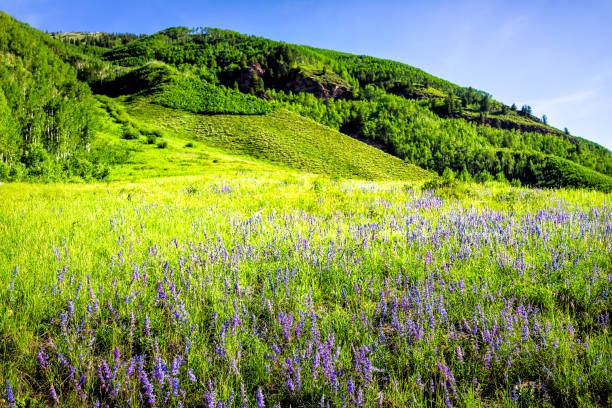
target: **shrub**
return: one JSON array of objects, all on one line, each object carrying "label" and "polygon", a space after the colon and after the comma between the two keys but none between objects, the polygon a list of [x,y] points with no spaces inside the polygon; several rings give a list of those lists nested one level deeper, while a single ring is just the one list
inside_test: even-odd
[{"label": "shrub", "polygon": [[139,131],[130,123],[124,125],[123,134],[123,138],[127,140],[133,140],[138,139],[141,135]]},{"label": "shrub", "polygon": [[163,149],[167,148],[168,143],[166,142],[168,141],[162,140],[158,142],[157,145],[158,148]]},{"label": "shrub", "polygon": [[3,161],[0,161],[0,181],[9,181],[10,169],[11,166],[7,163]]},{"label": "shrub", "polygon": [[517,178],[516,178],[512,180],[510,184],[514,187],[521,187],[522,185],[521,181]]},{"label": "shrub", "polygon": [[26,174],[26,168],[24,164],[20,162],[15,162],[10,168],[9,177],[9,181],[19,181],[24,179]]}]

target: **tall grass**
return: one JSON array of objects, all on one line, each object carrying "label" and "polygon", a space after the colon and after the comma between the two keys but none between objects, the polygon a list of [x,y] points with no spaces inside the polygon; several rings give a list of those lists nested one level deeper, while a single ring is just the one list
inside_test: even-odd
[{"label": "tall grass", "polygon": [[[331,181],[320,177],[269,173],[256,178],[243,174],[151,180],[134,184],[84,185],[2,185],[0,213],[0,275],[5,283],[0,290],[1,380],[19,406],[244,406],[388,406],[604,406],[610,403],[612,349],[609,337],[612,223],[610,196],[591,192],[515,189],[498,185],[472,186],[458,199],[444,199],[415,185],[395,182]],[[4,405],[12,403],[5,392]]]}]

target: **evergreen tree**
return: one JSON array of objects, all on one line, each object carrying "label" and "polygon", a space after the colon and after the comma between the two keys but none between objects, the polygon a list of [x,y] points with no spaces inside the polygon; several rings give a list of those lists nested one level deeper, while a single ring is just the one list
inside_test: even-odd
[{"label": "evergreen tree", "polygon": [[532,110],[531,106],[527,105],[523,105],[521,109],[520,114],[523,116],[528,116],[532,114]]},{"label": "evergreen tree", "polygon": [[451,90],[451,93],[450,91],[445,99],[445,109],[447,116],[452,117],[455,115],[456,111],[456,103],[454,94]]},{"label": "evergreen tree", "polygon": [[488,96],[489,95],[484,95],[480,103],[480,112],[487,114],[490,112],[491,106],[491,102]]}]

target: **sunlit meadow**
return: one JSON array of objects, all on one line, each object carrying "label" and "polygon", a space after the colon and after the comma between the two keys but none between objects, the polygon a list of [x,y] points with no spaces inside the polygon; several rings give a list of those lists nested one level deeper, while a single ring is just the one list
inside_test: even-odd
[{"label": "sunlit meadow", "polygon": [[309,176],[236,173],[217,178],[191,177],[152,180],[133,184],[67,185],[0,185],[0,274],[0,345],[3,406],[188,407],[264,407],[607,406],[612,403],[612,352],[610,332],[612,265],[612,196],[594,192],[534,190],[497,185],[470,185],[457,197],[424,190],[418,185],[391,182],[337,181]]}]

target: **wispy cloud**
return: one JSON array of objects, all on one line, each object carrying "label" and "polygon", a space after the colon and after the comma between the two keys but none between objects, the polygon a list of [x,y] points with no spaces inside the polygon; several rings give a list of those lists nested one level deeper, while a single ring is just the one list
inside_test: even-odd
[{"label": "wispy cloud", "polygon": [[548,106],[566,104],[574,104],[584,102],[596,96],[597,92],[594,90],[587,90],[585,91],[580,91],[562,95],[548,98],[540,99],[529,101],[530,104],[538,106]]}]

